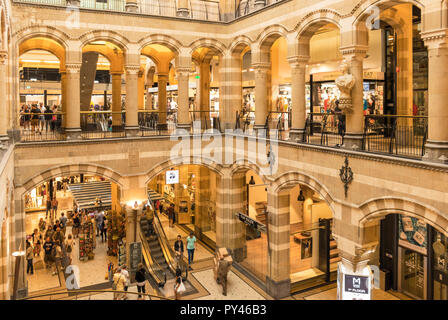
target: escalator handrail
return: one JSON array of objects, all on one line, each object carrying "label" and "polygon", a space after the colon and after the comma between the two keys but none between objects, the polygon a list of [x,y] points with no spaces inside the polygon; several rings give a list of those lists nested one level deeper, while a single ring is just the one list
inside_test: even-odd
[{"label": "escalator handrail", "polygon": [[173,263],[174,259],[174,254],[173,250],[169,244],[169,242],[162,225],[160,220],[157,214],[154,214],[154,222],[156,222],[156,218],[158,223],[153,223],[153,224],[156,230],[156,231],[159,235],[159,241],[161,245],[161,248],[164,255],[167,263],[171,271],[175,274],[176,269]]},{"label": "escalator handrail", "polygon": [[[152,257],[150,248],[146,238],[142,233],[140,225],[138,227],[138,232],[140,235],[140,240],[141,238],[142,245],[145,250],[143,250],[143,255],[146,256],[145,251],[146,250],[149,254],[147,257],[149,263],[147,263],[148,272],[151,274],[156,281],[158,285],[160,285],[164,286],[166,282],[166,273],[157,261],[155,261]],[[158,270],[162,273],[164,279],[160,279],[158,275],[156,270],[154,270],[154,265],[156,266]]]}]

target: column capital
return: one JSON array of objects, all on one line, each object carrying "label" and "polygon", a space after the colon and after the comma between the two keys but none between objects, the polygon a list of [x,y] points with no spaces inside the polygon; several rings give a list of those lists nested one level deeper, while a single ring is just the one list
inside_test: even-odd
[{"label": "column capital", "polygon": [[125,67],[124,67],[127,74],[138,74],[140,71],[140,65],[125,65]]},{"label": "column capital", "polygon": [[259,63],[254,63],[252,64],[252,68],[257,72],[266,72],[270,70],[271,66],[271,64],[270,63],[258,62]]},{"label": "column capital", "polygon": [[79,73],[81,68],[82,63],[66,63],[65,68],[65,72],[68,73]]},{"label": "column capital", "polygon": [[163,80],[167,81],[169,76],[169,74],[167,73],[157,73],[158,80]]},{"label": "column capital", "polygon": [[119,77],[117,76],[121,77],[123,74],[123,72],[115,71],[110,71],[110,75],[113,77]]},{"label": "column capital", "polygon": [[189,76],[191,71],[191,67],[177,67],[175,70],[177,77],[187,77]]},{"label": "column capital", "polygon": [[0,53],[0,64],[5,64],[8,56],[7,51],[1,50]]},{"label": "column capital", "polygon": [[340,47],[340,51],[342,55],[350,60],[360,60],[364,59],[366,55],[368,50],[368,46],[357,45],[354,45],[350,46]]},{"label": "column capital", "polygon": [[291,56],[287,57],[288,62],[291,66],[291,68],[296,68],[304,66],[306,66],[310,58],[309,56],[299,55],[294,55],[296,56]]},{"label": "column capital", "polygon": [[438,30],[426,31],[421,33],[421,37],[428,49],[434,49],[446,47],[448,38],[448,29],[440,29]]}]

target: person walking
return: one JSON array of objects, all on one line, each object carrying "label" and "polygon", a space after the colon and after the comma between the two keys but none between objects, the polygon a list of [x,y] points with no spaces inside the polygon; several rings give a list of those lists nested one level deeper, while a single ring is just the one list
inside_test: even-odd
[{"label": "person walking", "polygon": [[27,269],[27,274],[34,274],[33,260],[34,256],[33,248],[28,240],[27,242],[26,240],[26,251]]},{"label": "person walking", "polygon": [[105,218],[104,216],[103,221],[100,227],[101,233],[101,238],[102,242],[107,242],[107,224],[108,222],[106,216]]},{"label": "person walking", "polygon": [[48,236],[46,239],[45,243],[43,245],[44,253],[44,261],[47,269],[50,268],[53,261],[52,253],[54,244],[51,240],[52,239]]},{"label": "person walking", "polygon": [[61,265],[62,257],[62,250],[61,245],[57,244],[55,244],[54,251],[55,252],[51,254],[54,256],[54,271],[52,275],[57,275],[58,273],[58,267],[62,266]]},{"label": "person walking", "polygon": [[52,201],[52,215],[50,219],[53,221],[54,217],[55,219],[56,217],[58,206],[58,202],[55,196]]},{"label": "person walking", "polygon": [[35,228],[33,234],[32,233],[33,245],[34,249],[33,250],[33,254],[37,256],[40,256],[40,253],[42,241],[43,240],[42,237],[41,233],[39,232],[37,228]]},{"label": "person walking", "polygon": [[178,268],[183,269],[180,267],[182,267],[181,265],[183,261],[184,245],[180,234],[179,236],[178,234],[177,239],[174,244],[175,257],[177,265]]},{"label": "person walking", "polygon": [[72,260],[72,255],[73,247],[75,244],[75,242],[73,240],[72,234],[69,234],[67,240],[65,242],[65,247],[68,259],[69,259],[69,264],[71,264]]},{"label": "person walking", "polygon": [[145,297],[143,295],[143,299],[142,299],[142,295],[140,293],[146,294],[145,288],[146,274],[146,270],[141,262],[138,265],[138,269],[135,276],[135,280],[137,283],[137,289],[139,294],[138,296],[138,300],[144,300],[145,300]]},{"label": "person walking", "polygon": [[56,231],[53,236],[53,242],[58,245],[61,246],[64,242],[65,237],[60,227],[57,227]]},{"label": "person walking", "polygon": [[47,133],[51,130],[48,129],[51,129],[51,124],[52,116],[53,112],[50,107],[47,107],[45,111],[44,110],[45,124],[46,131]]},{"label": "person walking", "polygon": [[[112,288],[114,291],[114,295],[113,299],[116,300],[121,300],[125,298],[124,293],[122,293],[123,290],[124,292],[125,278],[121,271],[122,271],[120,267],[118,267],[113,277],[113,281]],[[116,291],[120,291],[120,292],[116,292]]]},{"label": "person walking", "polygon": [[191,232],[189,236],[186,238],[187,244],[188,260],[188,264],[190,265],[192,264],[194,259],[195,243],[197,241],[195,236],[193,232]]},{"label": "person walking", "polygon": [[65,235],[66,231],[67,218],[64,214],[64,212],[62,212],[61,215],[60,219],[59,219],[63,234]]},{"label": "person walking", "polygon": [[[125,279],[124,286],[124,291],[128,292],[128,289],[130,282],[129,272],[128,272],[126,264],[121,267],[121,273]],[[126,293],[125,292],[123,299],[127,300],[128,298]]]},{"label": "person walking", "polygon": [[79,233],[79,230],[81,222],[80,217],[80,213],[77,211],[75,211],[73,218],[73,223],[72,232],[74,239],[76,239]]},{"label": "person walking", "polygon": [[174,288],[175,300],[179,300],[181,299],[181,295],[184,291],[185,293],[185,287],[182,280],[181,271],[178,267],[176,270],[176,275],[175,284]]},{"label": "person walking", "polygon": [[52,210],[51,200],[49,195],[47,195],[46,206],[46,219],[48,219],[48,213],[50,213],[50,218],[51,216],[51,208]]},{"label": "person walking", "polygon": [[40,233],[41,233],[45,232],[46,224],[46,223],[43,218],[40,218],[38,226],[39,228]]}]

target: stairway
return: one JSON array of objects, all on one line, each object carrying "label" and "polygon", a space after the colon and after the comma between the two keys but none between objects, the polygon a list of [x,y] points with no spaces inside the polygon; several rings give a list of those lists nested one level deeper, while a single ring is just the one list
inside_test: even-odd
[{"label": "stairway", "polygon": [[160,244],[158,237],[150,234],[150,229],[149,222],[145,217],[141,217],[140,224],[141,230],[147,240],[150,251],[151,256],[153,260],[159,264],[161,268],[165,271],[167,281],[175,278],[171,271],[167,263]]},{"label": "stairway", "polygon": [[336,242],[332,236],[330,236],[330,242],[329,255],[329,259],[330,267],[331,269],[331,265],[340,261],[341,261],[341,259],[339,255],[339,249],[338,251]]},{"label": "stairway", "polygon": [[74,198],[80,209],[86,209],[95,207],[95,201],[97,197],[101,198],[103,207],[111,206],[112,200],[111,183],[108,181],[99,181],[95,182],[84,183],[74,184],[69,184],[69,190],[71,191]]}]

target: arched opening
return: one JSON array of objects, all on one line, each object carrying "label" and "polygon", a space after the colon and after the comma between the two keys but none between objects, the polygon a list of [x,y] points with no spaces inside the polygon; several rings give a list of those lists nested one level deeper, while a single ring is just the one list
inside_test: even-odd
[{"label": "arched opening", "polygon": [[19,44],[20,104],[20,111],[19,123],[21,130],[21,141],[49,140],[57,140],[60,135],[65,125],[64,116],[64,103],[65,95],[63,91],[65,83],[65,50],[63,46],[54,40],[42,37],[34,37],[26,40]]},{"label": "arched opening", "polygon": [[45,179],[34,185],[24,193],[22,200],[23,216],[26,239],[23,239],[27,252],[26,278],[28,285],[28,290],[31,294],[38,291],[58,288],[63,289],[76,289],[110,287],[110,283],[103,279],[106,272],[126,263],[123,258],[126,236],[126,219],[121,202],[121,185],[100,175],[92,173],[67,172],[66,174]]}]

